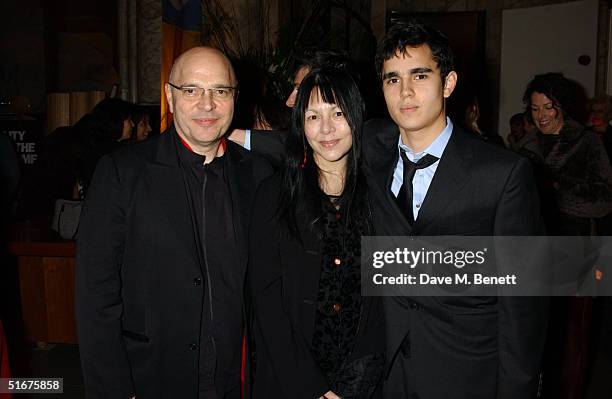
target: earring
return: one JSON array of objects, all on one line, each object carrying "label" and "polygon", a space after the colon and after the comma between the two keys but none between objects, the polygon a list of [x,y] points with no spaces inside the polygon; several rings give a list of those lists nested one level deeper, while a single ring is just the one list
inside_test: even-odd
[{"label": "earring", "polygon": [[304,150],[304,154],[303,159],[299,166],[302,169],[304,169],[306,165],[307,161],[307,152],[308,151]]}]

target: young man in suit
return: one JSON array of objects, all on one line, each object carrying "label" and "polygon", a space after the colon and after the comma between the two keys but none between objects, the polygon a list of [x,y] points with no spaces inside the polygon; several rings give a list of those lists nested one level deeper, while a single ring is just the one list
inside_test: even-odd
[{"label": "young man in suit", "polygon": [[99,164],[85,202],[78,235],[76,277],[76,312],[85,388],[89,398],[159,398],[240,399],[241,354],[243,330],[243,291],[247,257],[247,230],[252,200],[259,182],[273,172],[267,163],[223,138],[232,122],[237,84],[232,66],[224,54],[212,48],[198,47],[185,52],[176,60],[165,88],[174,123],[165,133],[137,145],[126,147],[103,158]]},{"label": "young man in suit", "polygon": [[[458,78],[453,66],[453,55],[446,38],[437,30],[415,23],[399,23],[390,28],[378,49],[376,63],[389,113],[394,123],[370,120],[364,133],[364,147],[376,234],[384,236],[410,236],[464,235],[481,236],[510,235],[535,235],[540,233],[539,204],[529,162],[456,127],[446,115],[445,103],[455,88]],[[545,301],[537,298],[491,297],[386,297],[384,304],[386,321],[388,373],[384,388],[385,398],[436,399],[452,399],[530,398],[536,395],[546,319]]]}]

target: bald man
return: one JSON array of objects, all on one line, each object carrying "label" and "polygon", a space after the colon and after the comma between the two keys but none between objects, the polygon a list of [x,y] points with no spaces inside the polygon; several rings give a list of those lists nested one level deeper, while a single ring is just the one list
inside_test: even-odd
[{"label": "bald man", "polygon": [[98,165],[83,210],[77,241],[76,310],[83,375],[88,398],[168,398],[231,399],[240,397],[240,375],[243,322],[243,285],[246,266],[246,234],[251,202],[259,182],[273,172],[268,164],[224,138],[232,120],[238,85],[231,64],[225,55],[213,48],[199,47],[185,52],[175,62],[165,91],[174,121],[173,126],[158,137],[120,150],[102,159]]}]

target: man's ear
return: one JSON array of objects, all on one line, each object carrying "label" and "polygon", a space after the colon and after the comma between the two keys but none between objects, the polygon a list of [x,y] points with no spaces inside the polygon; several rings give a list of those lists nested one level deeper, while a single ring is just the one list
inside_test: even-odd
[{"label": "man's ear", "polygon": [[172,91],[172,89],[167,82],[166,84],[165,82],[164,89],[170,113],[173,113]]},{"label": "man's ear", "polygon": [[449,98],[454,90],[456,86],[458,77],[456,72],[454,71],[450,71],[446,77],[445,79],[443,92],[444,98]]}]

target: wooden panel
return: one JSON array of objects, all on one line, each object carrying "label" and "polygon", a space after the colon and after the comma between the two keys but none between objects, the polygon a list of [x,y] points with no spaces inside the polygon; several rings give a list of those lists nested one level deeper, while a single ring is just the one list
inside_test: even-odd
[{"label": "wooden panel", "polygon": [[27,256],[50,257],[75,257],[75,241],[59,242],[31,242],[25,241],[23,242],[9,242],[9,252],[16,256]]},{"label": "wooden panel", "polygon": [[10,249],[13,254],[17,255],[18,262],[23,318],[28,340],[36,342],[77,343],[76,326],[74,312],[74,279],[75,267],[74,250],[74,243],[11,243]]},{"label": "wooden panel", "polygon": [[20,287],[21,295],[23,318],[28,339],[35,342],[48,342],[48,324],[45,300],[45,288],[43,260],[39,257],[32,257],[20,256],[18,259]]},{"label": "wooden panel", "polygon": [[57,128],[61,126],[70,126],[70,116],[69,112],[70,106],[70,99],[68,93],[49,93],[47,96],[47,134],[51,133]]},{"label": "wooden panel", "polygon": [[74,315],[74,270],[75,262],[74,258],[43,258],[45,274],[45,298],[48,328],[48,342],[77,343],[75,316]]}]

